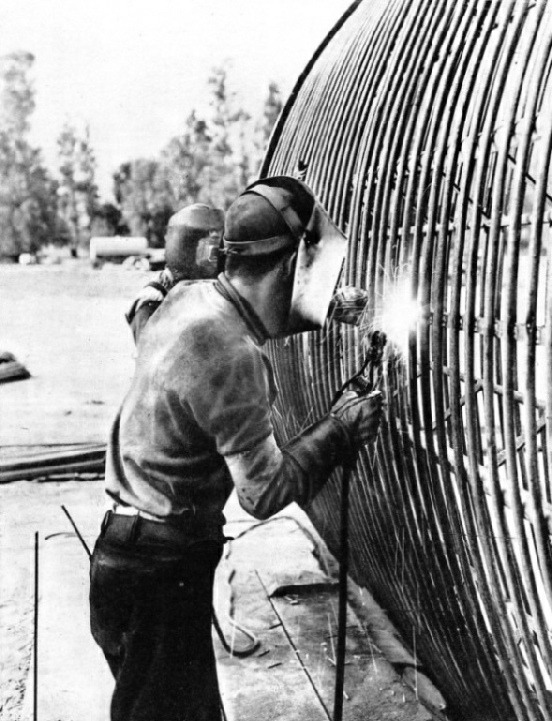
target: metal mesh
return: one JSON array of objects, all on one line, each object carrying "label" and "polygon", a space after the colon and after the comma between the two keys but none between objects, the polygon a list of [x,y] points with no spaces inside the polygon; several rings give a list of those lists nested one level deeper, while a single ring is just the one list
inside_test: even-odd
[{"label": "metal mesh", "polygon": [[[262,175],[301,172],[350,239],[343,283],[368,289],[371,301],[358,330],[330,323],[323,331],[273,343],[270,349],[280,385],[277,430],[283,441],[326,411],[334,391],[361,366],[368,332],[379,327],[388,334],[381,384],[387,396],[387,415],[376,447],[360,453],[351,500],[352,576],[383,604],[421,664],[447,698],[451,716],[461,719],[552,720],[552,587],[550,454],[552,405],[551,266],[548,262],[552,217],[552,185],[549,179],[552,142],[552,19],[546,1],[496,0],[368,0],[356,2],[328,36],[297,83],[273,135]],[[312,520],[338,556],[339,479],[335,477],[308,510]]]}]

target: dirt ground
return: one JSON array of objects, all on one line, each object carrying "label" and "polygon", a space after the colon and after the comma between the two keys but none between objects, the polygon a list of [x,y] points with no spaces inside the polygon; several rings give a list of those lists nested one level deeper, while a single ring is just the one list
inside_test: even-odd
[{"label": "dirt ground", "polygon": [[[106,432],[133,374],[134,345],[123,315],[130,298],[147,280],[149,274],[112,267],[95,272],[83,261],[60,266],[23,268],[0,265],[0,349],[12,352],[32,372],[29,380],[0,385],[0,461],[29,446],[105,441]],[[40,721],[100,721],[107,718],[111,682],[102,656],[91,642],[87,626],[87,558],[60,506],[70,508],[89,546],[94,542],[102,513],[103,493],[101,480],[49,482],[19,482],[0,486],[0,716],[7,721],[25,721],[33,717],[33,631],[35,625],[34,582],[36,533],[40,550],[39,680]],[[304,514],[255,527],[233,500],[228,509],[229,535],[237,537],[219,570],[216,593],[224,625],[229,603],[262,642],[250,659],[234,659],[219,644],[216,648],[228,721],[329,720],[334,669],[331,663],[336,605],[335,587],[312,593],[311,577],[329,570],[320,567],[318,554],[313,552],[312,528]],[[346,719],[368,721],[427,721],[431,716],[352,617],[350,635]],[[244,645],[249,640],[231,625],[224,629]],[[289,583],[293,592],[278,594],[277,588]]]},{"label": "dirt ground", "polygon": [[32,378],[27,381],[3,384],[0,391],[3,406],[11,412],[0,414],[0,446],[58,443],[103,442],[110,422],[132,376],[134,347],[131,333],[125,322],[124,313],[133,295],[147,282],[148,274],[137,271],[126,271],[115,266],[94,272],[84,260],[57,266],[0,266],[0,349],[12,352],[30,371]]}]

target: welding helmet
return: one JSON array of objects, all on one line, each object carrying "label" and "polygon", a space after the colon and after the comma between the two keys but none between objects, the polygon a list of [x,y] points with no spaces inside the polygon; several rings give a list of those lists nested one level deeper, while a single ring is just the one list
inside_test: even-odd
[{"label": "welding helmet", "polygon": [[215,278],[218,270],[218,259],[224,224],[224,212],[204,204],[197,203],[189,206],[179,211],[172,216],[169,221],[165,238],[165,263],[177,280],[187,279]]},{"label": "welding helmet", "polygon": [[311,189],[303,182],[293,177],[279,176],[257,181],[250,185],[227,211],[223,244],[225,255],[255,256],[268,255],[288,248],[297,252],[297,258],[289,316],[282,336],[321,328],[327,319],[329,305],[336,286],[346,252],[347,242],[344,235],[331,220],[325,210],[316,199]]}]

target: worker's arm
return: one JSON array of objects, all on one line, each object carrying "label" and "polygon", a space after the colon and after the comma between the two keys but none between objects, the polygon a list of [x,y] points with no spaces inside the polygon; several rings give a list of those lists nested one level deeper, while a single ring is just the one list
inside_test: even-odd
[{"label": "worker's arm", "polygon": [[344,463],[360,444],[370,441],[377,435],[381,415],[382,397],[380,392],[361,397],[347,391],[332,408],[328,415],[293,439],[280,450],[272,434],[258,442],[249,450],[224,456],[237,491],[240,503],[245,510],[258,519],[266,519],[295,500],[301,507],[307,505],[319,491],[337,466]]},{"label": "worker's arm", "polygon": [[202,360],[192,372],[197,373],[197,382],[189,385],[181,400],[205,434],[215,440],[218,453],[223,456],[237,491],[241,506],[257,518],[267,518],[293,501],[305,506],[315,496],[337,466],[345,462],[360,444],[373,438],[378,430],[382,404],[382,393],[360,396],[351,391],[345,392],[332,407],[326,416],[294,438],[281,449],[277,446],[273,433],[271,406],[276,394],[270,361],[249,339],[225,335],[224,328],[213,327],[189,338],[191,343],[197,343],[197,354]]},{"label": "worker's arm", "polygon": [[162,302],[162,299],[158,300],[143,300],[131,314],[127,318],[134,337],[135,344],[137,345],[142,332],[154,312],[158,309]]},{"label": "worker's arm", "polygon": [[136,345],[141,333],[147,322],[160,305],[168,292],[174,284],[173,276],[169,269],[165,268],[159,275],[158,279],[149,283],[141,289],[125,314],[125,316],[131,328]]}]

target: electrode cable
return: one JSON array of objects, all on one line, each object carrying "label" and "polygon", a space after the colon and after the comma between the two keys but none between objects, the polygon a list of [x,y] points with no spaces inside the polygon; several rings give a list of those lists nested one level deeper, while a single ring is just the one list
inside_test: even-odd
[{"label": "electrode cable", "polygon": [[[349,507],[350,483],[358,458],[358,448],[343,465],[341,489],[339,546],[340,550],[340,563],[338,585],[338,613],[334,704],[333,721],[342,721],[343,715],[343,709],[347,619],[349,552]],[[371,336],[371,343],[360,370],[345,382],[332,401],[332,405],[349,389],[364,395],[376,390],[379,383],[378,372],[380,368],[387,337],[385,333],[375,330]]]}]

